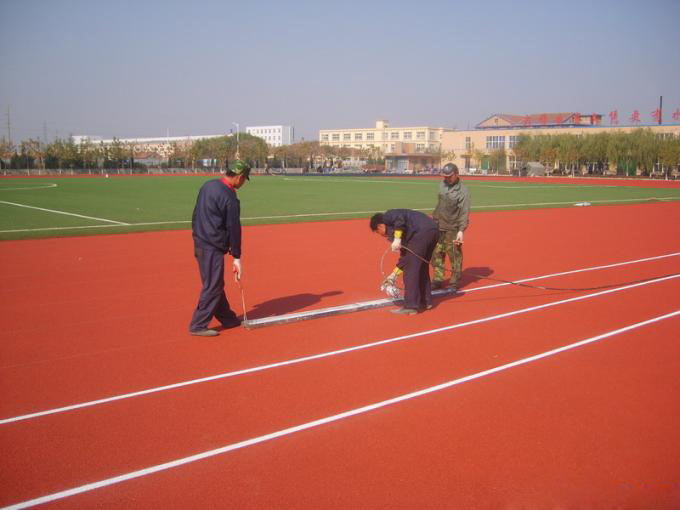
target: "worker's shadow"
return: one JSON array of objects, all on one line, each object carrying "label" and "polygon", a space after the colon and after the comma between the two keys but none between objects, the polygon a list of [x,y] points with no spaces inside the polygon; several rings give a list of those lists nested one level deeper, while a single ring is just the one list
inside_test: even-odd
[{"label": "worker's shadow", "polygon": [[458,284],[458,288],[461,289],[471,284],[484,279],[491,276],[494,272],[492,268],[486,267],[470,267],[464,269],[461,274],[461,277]]},{"label": "worker's shadow", "polygon": [[[471,267],[463,270],[457,286],[458,292],[441,296],[440,296],[438,301],[445,301],[458,298],[464,295],[465,291],[465,287],[469,285],[485,278],[493,274],[493,269],[486,267]],[[435,307],[437,303],[435,300]]]},{"label": "worker's shadow", "polygon": [[276,315],[281,315],[291,313],[305,308],[320,302],[323,298],[338,295],[343,292],[337,290],[318,294],[304,293],[272,299],[255,305],[248,311],[249,319],[258,319]]}]

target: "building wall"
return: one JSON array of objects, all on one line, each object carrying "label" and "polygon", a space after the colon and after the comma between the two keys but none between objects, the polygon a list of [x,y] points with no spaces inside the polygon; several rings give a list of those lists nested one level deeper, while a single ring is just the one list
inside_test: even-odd
[{"label": "building wall", "polygon": [[373,128],[320,129],[319,134],[319,144],[337,147],[345,147],[359,149],[378,149],[384,154],[393,153],[402,145],[413,145],[415,152],[424,153],[437,153],[441,147],[442,135],[452,129],[425,126],[405,127],[390,127],[387,120],[378,120]]},{"label": "building wall", "polygon": [[246,127],[246,133],[261,138],[270,146],[277,147],[294,143],[294,127],[285,125],[278,125],[274,126],[252,126]]}]

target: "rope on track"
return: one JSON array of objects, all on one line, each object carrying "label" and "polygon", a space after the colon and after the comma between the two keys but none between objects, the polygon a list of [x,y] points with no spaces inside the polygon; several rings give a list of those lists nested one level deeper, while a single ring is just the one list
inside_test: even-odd
[{"label": "rope on track", "polygon": [[[680,273],[669,274],[625,282],[614,283],[591,287],[552,287],[537,285],[533,285],[492,277],[474,274],[470,274],[473,278],[488,280],[518,286],[528,288],[551,291],[589,291],[598,290],[646,282],[667,277],[680,275]],[[380,270],[383,277],[383,281],[385,280],[384,261],[385,257],[391,248],[388,246],[381,258],[380,265]],[[401,248],[411,253],[419,259],[429,265],[431,262],[423,258],[407,247],[402,245]],[[452,273],[451,269],[445,268],[446,273]]]}]

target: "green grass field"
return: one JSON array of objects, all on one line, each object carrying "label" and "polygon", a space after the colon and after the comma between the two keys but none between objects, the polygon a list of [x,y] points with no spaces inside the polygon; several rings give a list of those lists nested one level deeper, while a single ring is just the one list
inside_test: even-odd
[{"label": "green grass field", "polygon": [[[0,240],[189,228],[191,215],[197,191],[204,181],[213,177],[173,176],[168,177],[98,178],[52,178],[0,179]],[[246,225],[303,221],[320,221],[362,217],[391,208],[410,208],[430,212],[436,203],[437,179],[427,178],[276,176],[256,176],[239,191],[242,208],[242,223]],[[559,183],[506,182],[491,179],[485,180],[464,180],[472,195],[473,212],[525,208],[563,207],[585,202],[597,205],[634,203],[651,200],[680,200],[680,188],[656,188]]]}]

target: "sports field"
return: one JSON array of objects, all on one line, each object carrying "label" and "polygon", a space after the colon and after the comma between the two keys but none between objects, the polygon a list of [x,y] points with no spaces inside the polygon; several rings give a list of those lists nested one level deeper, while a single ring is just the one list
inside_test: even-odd
[{"label": "sports field", "polygon": [[[411,316],[395,316],[384,308],[255,329],[234,328],[211,339],[189,336],[188,325],[200,288],[188,221],[202,177],[99,179],[1,179],[0,306],[0,503],[2,507],[181,509],[432,509],[680,508],[680,228],[680,184],[671,182],[563,179],[465,179],[472,192],[473,210],[465,238],[463,275],[458,293],[434,299],[434,309]],[[433,208],[438,179],[271,177],[256,177],[239,192],[244,215],[243,293],[229,280],[226,294],[235,311],[252,319],[380,299],[381,256],[389,267],[396,261],[385,240],[369,231],[367,215],[390,207]],[[524,287],[487,278],[525,283]]]},{"label": "sports field", "polygon": [[[0,179],[0,239],[84,235],[188,228],[197,191],[203,182],[214,177],[174,176],[170,177],[56,178]],[[366,217],[371,213],[397,207],[431,211],[438,183],[436,178],[347,177],[321,176],[255,176],[240,192],[244,225],[331,220]],[[654,200],[680,200],[680,187],[664,181],[642,181],[633,186],[627,181],[570,179],[531,179],[517,180],[465,179],[473,195],[473,211],[561,207],[585,202],[595,205],[631,204]]]}]

